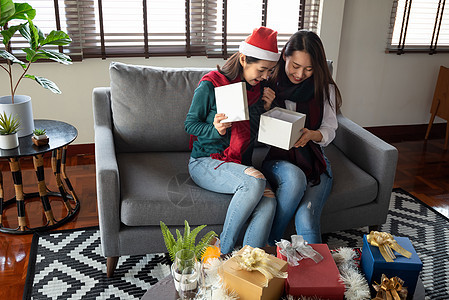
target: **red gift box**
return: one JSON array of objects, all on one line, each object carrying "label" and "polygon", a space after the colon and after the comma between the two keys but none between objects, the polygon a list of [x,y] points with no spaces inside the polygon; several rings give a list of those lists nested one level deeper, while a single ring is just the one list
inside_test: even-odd
[{"label": "red gift box", "polygon": [[[296,297],[299,296],[307,296],[311,297],[316,296],[324,299],[339,300],[344,300],[345,284],[341,281],[339,271],[336,265],[327,245],[325,244],[308,244],[323,256],[323,260],[317,263],[311,259],[301,259],[298,266],[288,266],[287,270],[288,274],[285,284],[286,293]],[[277,247],[277,257],[286,260],[288,259],[279,252],[279,247]]]}]

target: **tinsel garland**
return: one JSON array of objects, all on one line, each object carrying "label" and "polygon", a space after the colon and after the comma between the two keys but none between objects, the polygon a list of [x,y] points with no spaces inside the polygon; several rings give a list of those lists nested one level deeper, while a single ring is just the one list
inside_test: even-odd
[{"label": "tinsel garland", "polygon": [[[340,272],[341,278],[346,287],[345,296],[345,300],[366,300],[371,299],[369,286],[363,274],[359,270],[354,259],[356,254],[353,249],[345,247],[336,250],[332,255]],[[214,300],[236,300],[240,298],[232,291],[226,290],[222,282],[218,283],[218,288],[214,294]],[[323,300],[317,296],[312,297],[295,297],[291,295],[287,295],[283,300]],[[231,257],[229,255],[225,260]]]}]

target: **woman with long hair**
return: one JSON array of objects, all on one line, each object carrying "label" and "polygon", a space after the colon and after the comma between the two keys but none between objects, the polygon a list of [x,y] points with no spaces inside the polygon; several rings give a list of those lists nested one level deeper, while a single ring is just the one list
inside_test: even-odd
[{"label": "woman with long hair", "polygon": [[337,111],[341,105],[341,96],[339,90],[332,77],[329,70],[323,45],[319,37],[312,31],[300,30],[291,36],[281,52],[281,56],[270,79],[271,87],[275,93],[275,98],[272,105],[306,114],[305,127],[300,138],[290,150],[285,150],[275,147],[271,147],[263,163],[263,172],[275,192],[277,203],[277,207],[272,229],[269,236],[269,244],[273,244],[281,238],[287,226],[294,216],[296,232],[301,235],[310,243],[321,243],[320,220],[322,209],[329,195],[332,185],[332,175],[331,166],[322,149],[333,141],[338,124],[336,116]]},{"label": "woman with long hair", "polygon": [[[245,223],[249,223],[244,235],[243,244],[255,247],[266,246],[274,215],[276,203],[273,192],[266,188],[266,180],[261,172],[251,166],[251,159],[256,129],[258,125],[260,114],[265,111],[264,107],[269,108],[274,98],[274,92],[269,89],[264,90],[262,82],[265,82],[279,58],[277,42],[277,32],[265,27],[259,27],[246,40],[242,42],[237,53],[230,57],[222,67],[210,72],[203,77],[194,93],[193,100],[185,121],[185,129],[191,136],[191,143],[192,151],[189,163],[189,173],[194,182],[205,189],[219,193],[234,194],[227,210],[222,232],[220,236],[221,252],[225,254],[232,251]],[[247,91],[247,98],[250,117],[250,121],[226,122],[221,122],[228,117],[217,113],[214,88],[239,82],[245,82]]]}]

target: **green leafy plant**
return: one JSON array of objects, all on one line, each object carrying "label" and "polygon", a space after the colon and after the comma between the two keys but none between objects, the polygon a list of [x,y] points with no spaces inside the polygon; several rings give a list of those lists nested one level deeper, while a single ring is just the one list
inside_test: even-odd
[{"label": "green leafy plant", "polygon": [[201,257],[213,238],[218,236],[214,231],[210,231],[204,235],[200,241],[195,246],[195,241],[197,236],[200,231],[206,227],[206,225],[201,225],[197,227],[191,231],[189,225],[187,221],[185,221],[185,226],[183,236],[177,228],[176,233],[177,238],[176,241],[173,235],[165,224],[160,220],[160,225],[163,237],[169,254],[172,261],[174,261],[177,252],[182,249],[190,249],[194,251],[198,261]]},{"label": "green leafy plant", "polygon": [[[21,80],[26,77],[33,80],[43,87],[55,93],[60,94],[61,92],[55,83],[43,77],[28,74],[31,64],[40,59],[49,59],[67,65],[73,63],[70,57],[56,50],[46,49],[49,46],[62,46],[70,44],[72,40],[70,39],[69,35],[62,31],[58,30],[53,30],[46,37],[43,33],[33,22],[37,12],[27,3],[15,3],[11,0],[0,0],[0,25],[2,40],[5,50],[0,50],[0,57],[6,59],[7,66],[0,65],[0,67],[6,71],[9,76],[10,90],[13,104],[14,102],[14,96]],[[10,40],[17,31],[30,45],[21,49],[26,55],[25,59],[27,63],[17,58],[11,53]],[[14,83],[12,65],[17,64],[21,66],[22,72],[16,83]],[[19,25],[8,26],[8,22],[13,21],[18,21]]]},{"label": "green leafy plant", "polygon": [[20,124],[19,120],[15,117],[14,117],[10,114],[8,117],[5,112],[2,113],[4,114],[0,114],[0,135],[7,135],[16,133],[18,131]]},{"label": "green leafy plant", "polygon": [[37,129],[37,128],[33,130],[33,134],[36,136],[45,135],[46,133],[46,129]]}]

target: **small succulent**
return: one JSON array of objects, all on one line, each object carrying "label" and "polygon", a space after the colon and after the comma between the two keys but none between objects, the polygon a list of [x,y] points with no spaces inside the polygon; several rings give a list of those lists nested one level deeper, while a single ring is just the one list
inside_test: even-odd
[{"label": "small succulent", "polygon": [[46,133],[46,129],[37,129],[37,128],[33,130],[33,134],[36,136],[38,136],[45,135]]},{"label": "small succulent", "polygon": [[190,227],[187,221],[185,221],[185,224],[184,232],[183,236],[177,228],[176,230],[177,240],[174,239],[174,237],[165,224],[160,220],[160,225],[162,233],[164,238],[165,244],[169,253],[171,260],[174,261],[175,256],[178,251],[184,249],[190,249],[194,251],[197,259],[200,261],[201,257],[213,238],[217,236],[217,235],[214,231],[210,231],[204,235],[202,239],[195,246],[195,240],[198,233],[207,225],[201,225],[190,231]]},{"label": "small succulent", "polygon": [[3,114],[0,114],[0,135],[7,135],[16,133],[19,129],[20,123],[18,119],[11,114],[7,117],[6,112],[3,112]]}]

